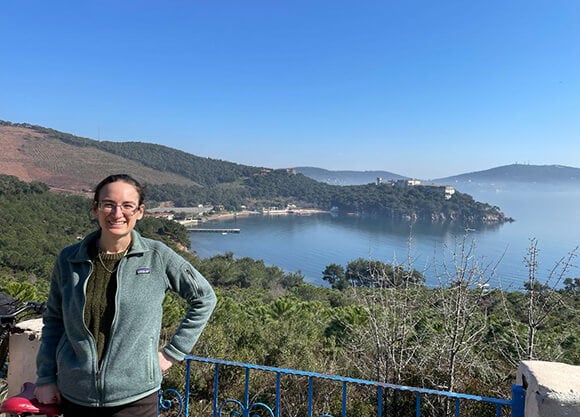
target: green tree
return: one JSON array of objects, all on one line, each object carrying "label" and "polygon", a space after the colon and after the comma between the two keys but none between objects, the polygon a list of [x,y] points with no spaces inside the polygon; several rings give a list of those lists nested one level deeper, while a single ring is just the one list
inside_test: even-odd
[{"label": "green tree", "polygon": [[332,263],[328,265],[323,272],[322,276],[323,280],[328,282],[333,289],[343,290],[349,287],[344,268],[340,265]]}]

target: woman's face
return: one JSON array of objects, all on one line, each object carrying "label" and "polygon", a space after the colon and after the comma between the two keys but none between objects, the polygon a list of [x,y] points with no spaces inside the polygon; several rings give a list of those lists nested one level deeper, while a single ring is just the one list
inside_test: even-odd
[{"label": "woman's face", "polygon": [[139,194],[136,188],[132,185],[122,181],[117,181],[106,185],[100,190],[98,203],[93,208],[93,213],[97,218],[103,233],[119,238],[130,234],[137,221],[143,217],[144,211],[143,205],[139,205]]}]

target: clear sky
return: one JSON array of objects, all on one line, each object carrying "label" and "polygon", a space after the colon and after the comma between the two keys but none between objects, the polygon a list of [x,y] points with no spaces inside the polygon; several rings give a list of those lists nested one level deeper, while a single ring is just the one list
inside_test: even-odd
[{"label": "clear sky", "polygon": [[481,170],[514,163],[557,164],[580,167],[580,1],[572,0],[440,0],[358,1],[326,0],[113,0],[85,1],[41,0],[3,0],[0,9],[0,119],[35,124],[94,139],[120,141],[135,140],[162,144],[201,156],[266,167],[314,166],[334,170],[385,170],[412,177],[429,179]]}]

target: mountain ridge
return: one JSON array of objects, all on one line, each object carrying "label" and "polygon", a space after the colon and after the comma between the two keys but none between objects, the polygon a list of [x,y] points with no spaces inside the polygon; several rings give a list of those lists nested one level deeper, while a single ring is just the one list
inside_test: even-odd
[{"label": "mountain ridge", "polygon": [[159,172],[134,161],[128,160],[92,147],[85,147],[69,144],[28,127],[15,125],[0,124],[0,173],[15,176],[24,181],[30,182],[34,181],[43,182],[53,189],[73,193],[84,193],[91,189],[100,179],[94,176],[95,172],[111,173],[118,172],[126,172],[133,175],[137,175],[148,183],[154,184],[173,183],[183,185],[195,185],[194,181],[175,174]]},{"label": "mountain ridge", "polygon": [[[580,185],[580,168],[571,167],[557,164],[545,165],[517,164],[517,163],[483,170],[434,179],[419,179],[423,183],[432,183],[444,185],[463,184],[480,184],[513,183],[528,184],[541,183],[546,184],[555,183],[559,184],[566,183]],[[296,167],[297,171],[319,181],[337,185],[361,185],[376,182],[378,177],[385,181],[393,181],[412,178],[386,171],[361,171],[339,170],[329,170],[313,167]]]},{"label": "mountain ridge", "polygon": [[[174,184],[186,186],[211,186],[223,183],[233,183],[241,177],[256,175],[274,168],[250,166],[232,162],[198,156],[163,145],[144,142],[123,142],[101,141],[80,137],[52,129],[25,123],[14,123],[0,120],[0,173],[16,176],[23,180],[44,182],[52,188],[75,192],[90,189],[95,183],[94,172],[109,173],[124,172],[141,177],[144,182],[154,184]],[[562,165],[511,164],[432,180],[422,180],[423,183],[435,183],[445,185],[477,183],[487,184],[502,183],[559,183],[580,184],[580,169]],[[384,181],[394,181],[410,178],[405,176],[385,170],[360,171],[352,170],[340,170],[334,171],[315,167],[299,166],[287,168],[319,182],[341,186],[375,184],[378,178]],[[147,159],[141,156],[147,152]]]},{"label": "mountain ridge", "polygon": [[552,183],[560,183],[564,182],[580,184],[580,169],[578,168],[555,164],[549,165],[542,165],[520,164],[513,164],[495,167],[490,169],[441,178],[432,181],[438,183],[442,182],[451,183],[463,183],[467,182],[474,183],[541,183],[547,184]]},{"label": "mountain ridge", "polygon": [[298,172],[306,176],[321,182],[333,185],[364,185],[376,181],[378,177],[385,181],[394,180],[400,180],[409,178],[392,172],[381,170],[359,171],[353,170],[327,170],[322,168],[302,166],[293,168]]}]

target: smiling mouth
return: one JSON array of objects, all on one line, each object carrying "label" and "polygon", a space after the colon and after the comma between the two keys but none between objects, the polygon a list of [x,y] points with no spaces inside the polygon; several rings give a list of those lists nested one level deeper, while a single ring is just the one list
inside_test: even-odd
[{"label": "smiling mouth", "polygon": [[112,226],[122,225],[126,225],[128,223],[125,221],[116,221],[110,220],[106,222]]}]

